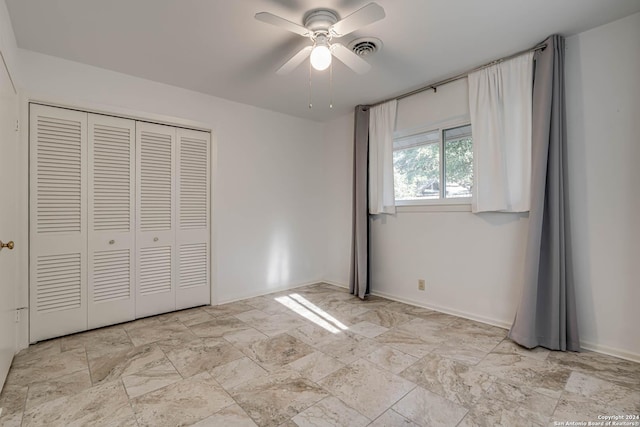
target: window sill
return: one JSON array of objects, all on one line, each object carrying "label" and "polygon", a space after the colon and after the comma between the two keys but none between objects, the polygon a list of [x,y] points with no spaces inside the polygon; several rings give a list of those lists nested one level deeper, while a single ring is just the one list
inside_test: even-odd
[{"label": "window sill", "polygon": [[408,201],[396,201],[396,211],[399,213],[411,213],[434,212],[471,212],[471,199],[446,199],[444,200],[434,200],[426,201],[422,200]]}]

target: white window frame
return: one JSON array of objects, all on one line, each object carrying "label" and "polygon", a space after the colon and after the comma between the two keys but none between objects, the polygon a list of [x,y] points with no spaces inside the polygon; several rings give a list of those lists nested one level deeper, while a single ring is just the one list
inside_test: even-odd
[{"label": "white window frame", "polygon": [[399,212],[444,211],[453,211],[470,212],[472,196],[464,197],[448,198],[442,197],[445,188],[444,181],[445,166],[444,161],[445,155],[443,133],[445,130],[463,126],[470,125],[470,117],[467,115],[431,123],[410,129],[398,130],[394,132],[394,140],[431,132],[437,131],[439,136],[440,170],[440,198],[436,199],[395,200],[396,207],[400,207]]}]

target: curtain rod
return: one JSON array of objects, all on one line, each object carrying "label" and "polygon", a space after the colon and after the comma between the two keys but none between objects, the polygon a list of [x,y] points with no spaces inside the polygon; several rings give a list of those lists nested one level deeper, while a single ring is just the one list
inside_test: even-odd
[{"label": "curtain rod", "polygon": [[437,92],[437,87],[459,80],[466,77],[471,73],[519,56],[526,53],[545,49],[547,45],[545,43],[541,43],[532,48],[524,50],[508,56],[498,59],[465,72],[443,80],[408,92],[391,98],[368,105],[369,108],[394,100],[398,100],[432,89]]}]

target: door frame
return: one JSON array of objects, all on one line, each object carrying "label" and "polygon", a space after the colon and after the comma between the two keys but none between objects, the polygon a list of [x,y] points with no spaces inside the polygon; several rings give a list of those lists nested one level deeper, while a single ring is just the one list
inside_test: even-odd
[{"label": "door frame", "polygon": [[[13,329],[10,339],[6,341],[9,346],[5,347],[4,342],[2,345],[2,366],[0,369],[0,392],[3,388],[6,380],[6,378],[15,354],[18,350],[18,325],[14,321],[14,316],[20,316],[18,300],[19,286],[19,267],[10,273],[16,273],[8,287],[11,291],[7,297],[8,307],[2,307],[4,319],[5,314],[10,318],[7,330]],[[11,99],[7,104],[7,109],[12,111],[10,121],[19,120],[19,108],[20,102],[19,93],[16,87],[15,80],[15,76],[12,72],[14,68],[7,59],[5,54],[9,49],[0,38],[0,68],[3,68],[11,88],[9,91]],[[7,130],[7,135],[11,135],[5,144],[11,146],[12,154],[17,158],[9,160],[16,161],[19,157],[19,134],[17,126],[19,122],[14,123],[10,123]],[[0,256],[11,256],[14,260],[19,261],[19,249],[22,244],[20,229],[17,229],[5,234],[1,238],[5,239],[4,243],[13,240],[17,241],[18,243],[13,250],[5,249],[3,250],[10,252]],[[10,226],[14,226],[13,219],[18,223],[20,215],[19,208],[16,206],[15,218],[11,218],[11,222]],[[19,173],[20,167],[15,165],[15,170],[8,170],[14,176]],[[15,200],[11,201],[17,204],[19,195],[17,193],[17,189],[14,189]],[[2,184],[10,187],[14,187],[14,182],[7,182]],[[11,128],[15,126],[13,133]],[[10,259],[6,261],[10,264]],[[9,365],[5,365],[8,360]],[[4,311],[5,308],[9,310]]]},{"label": "door frame", "polygon": [[49,106],[69,109],[98,114],[209,132],[211,136],[210,175],[210,255],[209,261],[211,270],[210,279],[210,305],[217,304],[216,276],[217,269],[217,252],[215,236],[215,186],[217,171],[217,138],[213,124],[186,119],[174,116],[152,113],[115,106],[92,103],[80,100],[58,97],[52,97],[43,93],[26,90],[18,90],[19,106],[19,132],[18,151],[19,163],[16,184],[18,188],[17,201],[18,205],[19,229],[16,235],[22,244],[16,245],[17,257],[19,261],[17,279],[17,307],[24,307],[20,315],[20,320],[17,325],[17,351],[28,347],[30,343],[29,330],[29,252],[29,218],[30,214],[29,195],[29,104],[34,103]]}]

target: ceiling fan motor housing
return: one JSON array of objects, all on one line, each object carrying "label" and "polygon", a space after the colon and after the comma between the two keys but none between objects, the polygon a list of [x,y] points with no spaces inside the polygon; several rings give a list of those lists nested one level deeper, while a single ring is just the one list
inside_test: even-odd
[{"label": "ceiling fan motor housing", "polygon": [[337,13],[331,10],[327,9],[315,9],[306,13],[304,19],[304,25],[306,28],[314,33],[317,32],[323,32],[328,33],[330,27],[334,24],[339,21]]}]

